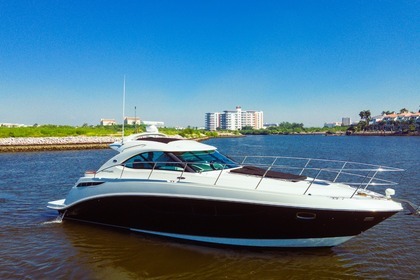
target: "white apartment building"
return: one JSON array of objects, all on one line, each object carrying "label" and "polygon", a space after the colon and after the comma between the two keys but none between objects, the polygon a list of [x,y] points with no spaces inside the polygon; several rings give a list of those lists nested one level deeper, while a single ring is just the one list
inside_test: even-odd
[{"label": "white apartment building", "polygon": [[205,129],[208,130],[213,131],[217,130],[217,128],[221,127],[220,122],[220,115],[222,115],[218,112],[213,112],[215,113],[206,113],[205,116]]},{"label": "white apartment building", "polygon": [[324,123],[324,127],[331,128],[335,127],[339,127],[342,126],[342,122],[332,122],[328,123]]},{"label": "white apartment building", "polygon": [[351,124],[351,118],[347,117],[343,117],[342,120],[342,125],[345,126],[350,126]]},{"label": "white apartment building", "polygon": [[217,128],[231,130],[238,130],[244,128],[242,127],[250,126],[255,129],[259,129],[263,128],[263,111],[253,111],[255,110],[248,111],[242,110],[241,106],[237,106],[235,110],[226,110],[221,113],[217,112],[211,113],[206,113],[205,118],[205,126],[206,130],[216,130]]}]

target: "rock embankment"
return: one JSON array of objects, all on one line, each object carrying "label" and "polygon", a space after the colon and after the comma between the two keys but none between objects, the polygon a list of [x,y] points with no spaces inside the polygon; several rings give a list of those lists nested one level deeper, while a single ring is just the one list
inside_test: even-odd
[{"label": "rock embankment", "polygon": [[109,144],[119,140],[119,138],[110,136],[100,137],[77,136],[75,137],[42,137],[0,138],[0,152],[15,152],[38,151],[70,150],[97,149],[109,148]]}]

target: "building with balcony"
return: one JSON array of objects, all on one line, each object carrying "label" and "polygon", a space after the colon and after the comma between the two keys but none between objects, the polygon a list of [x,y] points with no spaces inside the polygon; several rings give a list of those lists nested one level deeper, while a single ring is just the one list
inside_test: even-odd
[{"label": "building with balcony", "polygon": [[215,113],[206,113],[205,116],[205,129],[207,130],[214,131],[221,127],[220,117],[221,113],[217,112],[213,112]]},{"label": "building with balcony", "polygon": [[263,128],[263,111],[248,110],[244,110],[238,105],[235,110],[226,110],[221,113],[217,112],[207,113],[205,115],[205,129],[208,130],[226,129],[227,130],[238,130],[249,126],[255,129],[259,129]]}]

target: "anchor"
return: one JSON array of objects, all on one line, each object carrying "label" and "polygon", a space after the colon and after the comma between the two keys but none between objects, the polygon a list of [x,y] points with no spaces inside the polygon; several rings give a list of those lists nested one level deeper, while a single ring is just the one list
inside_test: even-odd
[{"label": "anchor", "polygon": [[409,201],[404,199],[397,199],[393,198],[394,201],[401,203],[403,203],[409,211],[410,212],[405,215],[412,215],[420,217],[420,207]]},{"label": "anchor", "polygon": [[56,219],[57,222],[61,223],[62,222],[67,211],[66,209],[63,213],[59,213],[59,214]]}]

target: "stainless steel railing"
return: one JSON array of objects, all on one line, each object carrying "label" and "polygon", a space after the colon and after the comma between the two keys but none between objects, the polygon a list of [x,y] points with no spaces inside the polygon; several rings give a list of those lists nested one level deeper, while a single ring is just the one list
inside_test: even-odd
[{"label": "stainless steel railing", "polygon": [[[308,192],[315,182],[320,183],[342,183],[356,188],[351,198],[361,189],[365,190],[369,187],[384,186],[392,186],[397,185],[400,178],[394,173],[404,171],[403,169],[377,165],[345,161],[294,157],[272,156],[230,156],[242,166],[249,165],[261,168],[265,170],[256,184],[255,187],[256,190],[265,179],[272,178],[268,176],[270,171],[276,171],[304,176],[306,176],[307,187],[303,194],[304,195]],[[171,171],[174,175],[174,181],[182,181],[185,172],[198,172],[219,171],[213,184],[217,185],[220,179],[228,174],[229,168],[226,168],[226,164],[222,164],[205,162],[141,162],[150,167],[137,169],[131,164],[117,164],[94,173],[94,177],[100,176],[109,172],[113,168],[117,166],[122,166],[119,178],[129,178],[131,171],[136,170],[149,170],[142,179],[150,180],[152,178],[159,178],[154,175],[157,171]]]}]

